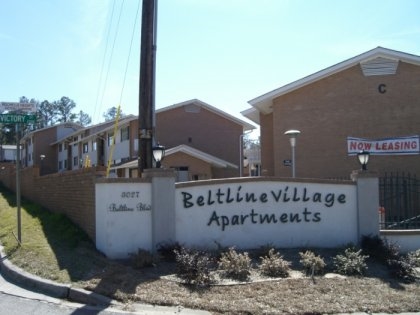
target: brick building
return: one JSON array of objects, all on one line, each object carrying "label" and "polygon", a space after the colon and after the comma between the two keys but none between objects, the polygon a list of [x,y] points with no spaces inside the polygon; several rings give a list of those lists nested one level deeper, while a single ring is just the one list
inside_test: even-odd
[{"label": "brick building", "polygon": [[420,158],[417,138],[420,134],[420,56],[378,47],[364,53],[257,97],[249,102],[253,107],[241,113],[261,126],[261,152],[262,174],[272,176],[291,176],[291,168],[283,162],[291,159],[291,148],[288,137],[283,134],[288,130],[297,129],[302,133],[297,137],[295,165],[297,177],[316,178],[346,178],[354,170],[360,168],[356,157],[348,150],[348,141],[349,137],[371,141],[386,139],[396,139],[400,137],[412,137],[414,149],[407,153],[395,154],[388,150],[381,153],[371,152],[368,169],[383,174],[387,172],[409,172],[420,175]]},{"label": "brick building", "polygon": [[21,142],[22,146],[21,159],[23,167],[30,167],[35,165],[40,166],[42,174],[48,174],[58,172],[58,161],[57,146],[51,145],[59,139],[64,138],[78,130],[83,129],[83,126],[73,123],[62,123],[56,125],[33,131],[28,133],[22,137]]},{"label": "brick building", "polygon": [[[244,132],[256,128],[250,124],[199,100],[195,99],[169,106],[156,111],[156,123],[155,140],[166,147],[166,156],[162,163],[164,167],[177,169],[178,174],[178,181],[233,177],[239,175],[241,154],[240,150]],[[22,140],[24,147],[22,160],[24,167],[39,165],[43,175],[71,170],[77,170],[87,166],[111,166],[112,171],[120,177],[137,177],[138,161],[138,116],[131,115],[120,118],[116,127],[114,120],[92,126],[84,127],[74,124],[63,124],[34,131],[24,136]]]},{"label": "brick building", "polygon": [[[254,130],[254,126],[206,103],[196,99],[186,101],[162,108],[156,111],[156,123],[155,140],[166,148],[166,154],[161,166],[168,168],[176,169],[179,181],[232,177],[239,176],[241,163],[241,142],[245,131]],[[137,177],[137,159],[130,162],[115,166],[120,177]],[[130,131],[138,132],[138,120],[133,120],[130,124]]]}]

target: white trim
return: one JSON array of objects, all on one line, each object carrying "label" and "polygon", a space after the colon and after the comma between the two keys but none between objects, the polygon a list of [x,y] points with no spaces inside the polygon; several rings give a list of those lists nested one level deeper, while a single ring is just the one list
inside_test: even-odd
[{"label": "white trim", "polygon": [[225,112],[217,108],[197,99],[193,99],[186,101],[168,106],[160,109],[156,110],[156,114],[158,113],[167,111],[178,108],[188,105],[194,104],[195,105],[206,109],[233,122],[242,126],[244,131],[252,130],[256,129],[256,127]]},{"label": "white trim", "polygon": [[[236,165],[196,149],[186,145],[180,145],[166,150],[165,156],[169,156],[176,153],[183,153],[203,161],[210,164],[215,167],[220,168],[229,168],[238,169],[238,166]],[[112,167],[110,168],[113,169],[136,168],[138,164],[138,160],[134,160],[124,164]]]},{"label": "white trim", "polygon": [[[405,53],[380,47],[376,48],[332,66],[317,72],[313,74],[266,93],[247,102],[260,112],[264,114],[268,114],[272,112],[272,104],[274,99],[280,96],[291,92],[312,83],[354,66],[360,63],[369,61],[377,58],[381,58],[397,60],[416,65],[420,65],[420,56]],[[248,118],[251,116],[244,116]]]}]

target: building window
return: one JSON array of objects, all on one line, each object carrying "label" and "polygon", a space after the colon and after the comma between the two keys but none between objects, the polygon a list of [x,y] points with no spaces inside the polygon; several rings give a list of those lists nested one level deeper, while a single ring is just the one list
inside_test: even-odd
[{"label": "building window", "polygon": [[92,151],[96,151],[97,149],[97,144],[96,140],[92,140]]},{"label": "building window", "polygon": [[113,133],[109,133],[108,136],[108,146],[111,146],[113,143],[114,135]]},{"label": "building window", "polygon": [[77,166],[78,164],[78,157],[73,157],[73,166]]},{"label": "building window", "polygon": [[126,127],[121,129],[121,142],[124,141],[129,140],[129,126]]},{"label": "building window", "polygon": [[63,148],[63,144],[61,142],[58,146],[58,151],[61,152],[62,152]]},{"label": "building window", "polygon": [[63,168],[63,162],[61,161],[59,161],[58,168],[60,170],[64,169]]},{"label": "building window", "polygon": [[88,143],[83,143],[83,153],[88,153]]}]

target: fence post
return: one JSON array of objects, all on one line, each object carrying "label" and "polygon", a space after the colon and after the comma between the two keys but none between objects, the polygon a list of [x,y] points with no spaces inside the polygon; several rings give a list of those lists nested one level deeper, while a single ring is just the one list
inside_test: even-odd
[{"label": "fence post", "polygon": [[176,178],[175,170],[155,168],[153,169],[145,169],[143,173],[143,178],[151,178],[152,186],[152,252],[156,252],[158,245],[165,242],[175,242],[176,238],[175,229],[176,220],[175,213],[175,176]]},{"label": "fence post", "polygon": [[379,217],[378,213],[380,208],[379,201],[379,180],[377,174],[373,172],[357,170],[359,171],[354,171],[351,175],[352,180],[357,182],[357,213],[358,225],[357,236],[360,243],[362,235],[379,236]]}]

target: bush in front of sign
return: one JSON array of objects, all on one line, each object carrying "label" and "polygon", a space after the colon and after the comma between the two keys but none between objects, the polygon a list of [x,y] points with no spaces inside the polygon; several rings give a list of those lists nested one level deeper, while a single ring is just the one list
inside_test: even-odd
[{"label": "bush in front of sign", "polygon": [[301,252],[299,253],[300,257],[301,257],[300,262],[304,269],[307,275],[311,275],[312,277],[316,274],[320,274],[324,272],[324,267],[325,269],[326,264],[321,256],[317,256],[314,252],[307,250],[309,251]]},{"label": "bush in front of sign", "polygon": [[370,257],[367,255],[362,255],[362,249],[357,250],[353,247],[349,248],[345,249],[343,254],[338,254],[333,258],[333,262],[336,272],[340,274],[347,275],[364,275],[367,269],[366,259]]},{"label": "bush in front of sign", "polygon": [[284,260],[280,253],[275,251],[275,249],[271,248],[266,256],[260,257],[261,261],[259,268],[261,273],[266,276],[273,277],[280,277],[285,278],[289,276],[291,262]]},{"label": "bush in front of sign", "polygon": [[221,257],[219,261],[219,269],[221,269],[224,276],[232,279],[244,281],[248,279],[251,273],[251,267],[252,269],[251,260],[247,252],[242,253],[238,253],[232,246],[227,252],[221,254]]},{"label": "bush in front of sign", "polygon": [[157,258],[149,251],[142,249],[138,249],[137,253],[133,253],[129,255],[131,259],[131,261],[133,268],[137,269],[141,269],[141,268],[154,266],[157,262]]},{"label": "bush in front of sign", "polygon": [[188,284],[201,285],[208,285],[215,281],[214,280],[210,272],[211,261],[210,257],[207,253],[192,249],[187,249],[183,247],[180,249],[174,250],[175,254],[176,264],[176,273],[179,278],[183,280]]}]

